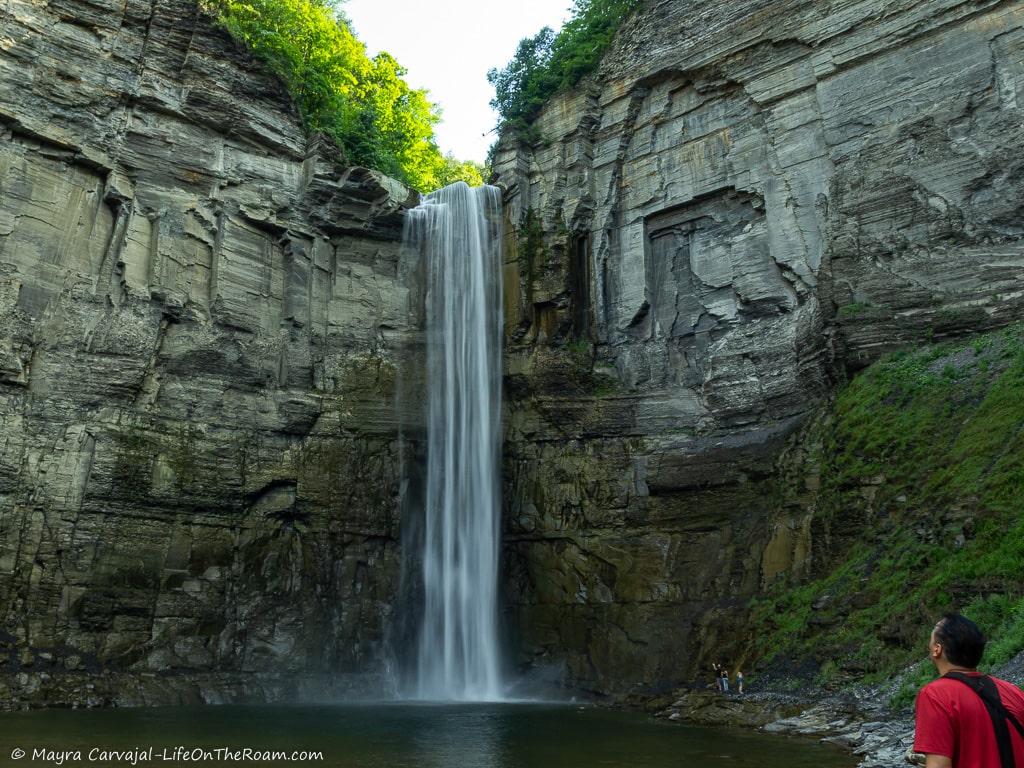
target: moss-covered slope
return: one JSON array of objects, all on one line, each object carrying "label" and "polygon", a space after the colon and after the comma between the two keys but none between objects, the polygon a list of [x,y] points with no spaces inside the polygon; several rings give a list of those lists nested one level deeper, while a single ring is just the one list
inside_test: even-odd
[{"label": "moss-covered slope", "polygon": [[937,614],[958,609],[975,618],[992,637],[984,662],[997,665],[1024,647],[1024,323],[965,341],[934,345],[891,355],[868,368],[839,392],[828,415],[816,428],[820,453],[812,459],[820,468],[822,481],[816,500],[817,561],[811,581],[798,586],[779,584],[754,606],[753,651],[763,668],[818,668],[818,681],[828,686],[883,679],[923,656],[926,638]]}]

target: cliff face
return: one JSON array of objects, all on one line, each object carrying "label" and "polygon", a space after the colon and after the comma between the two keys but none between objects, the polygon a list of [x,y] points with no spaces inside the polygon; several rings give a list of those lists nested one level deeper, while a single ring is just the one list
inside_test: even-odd
[{"label": "cliff face", "polygon": [[415,195],[377,172],[345,168],[337,149],[307,140],[284,90],[187,0],[14,2],[0,14],[0,491],[0,666],[5,700],[89,703],[286,695],[303,686],[304,675],[375,669],[398,582],[399,443],[394,372],[416,349],[416,327],[399,261],[401,213]]},{"label": "cliff face", "polygon": [[528,139],[505,135],[494,164],[509,205],[506,315],[509,329],[506,552],[509,615],[522,665],[564,664],[570,683],[605,693],[651,692],[692,678],[715,660],[738,659],[750,640],[743,635],[746,601],[774,579],[798,577],[828,552],[827,535],[814,516],[818,483],[804,427],[841,380],[894,347],[1004,325],[1024,315],[1024,12],[1016,2],[942,0],[911,2],[764,0],[712,4],[677,0],[645,3],[625,25],[595,76],[549,102]]},{"label": "cliff face", "polygon": [[[871,515],[875,480],[867,477],[855,520],[818,519],[822,406],[840,381],[895,346],[1004,325],[1023,315],[1024,16],[1018,4],[991,0],[888,3],[747,0],[717,5],[648,1],[626,25],[596,76],[551,103],[537,122],[535,143],[504,137],[495,167],[508,195],[505,583],[509,630],[521,666],[563,665],[567,683],[607,694],[648,693],[692,679],[703,666],[743,654],[747,599],[769,584],[810,572]],[[378,670],[387,629],[398,606],[399,546],[403,444],[397,372],[420,370],[416,282],[398,249],[402,213],[415,196],[379,173],[346,168],[332,145],[307,139],[283,90],[186,0],[12,2],[0,17],[0,673],[3,700],[55,704],[231,700],[345,689],[346,675]]]}]

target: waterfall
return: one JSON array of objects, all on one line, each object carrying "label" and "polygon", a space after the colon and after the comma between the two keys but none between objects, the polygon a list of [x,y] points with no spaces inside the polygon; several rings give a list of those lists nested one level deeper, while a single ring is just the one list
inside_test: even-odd
[{"label": "waterfall", "polygon": [[424,606],[418,641],[417,698],[436,700],[494,701],[503,697],[497,630],[497,577],[500,533],[499,470],[500,451],[502,298],[501,289],[501,197],[498,188],[487,186],[474,189],[459,181],[429,195],[407,217],[405,243],[425,259],[427,350],[427,469],[422,560]]}]

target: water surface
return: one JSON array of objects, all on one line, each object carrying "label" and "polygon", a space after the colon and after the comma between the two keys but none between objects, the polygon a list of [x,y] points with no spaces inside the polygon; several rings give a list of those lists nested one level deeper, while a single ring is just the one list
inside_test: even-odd
[{"label": "water surface", "polygon": [[[335,766],[342,768],[600,768],[851,768],[857,760],[838,749],[812,741],[762,734],[746,730],[699,728],[658,721],[641,714],[565,705],[468,705],[386,704],[371,706],[236,706],[76,711],[60,710],[0,714],[0,765],[55,765],[55,760],[32,759],[34,750],[81,751],[82,760],[65,759],[63,765],[129,765],[131,759],[89,761],[90,749],[125,750],[154,748],[154,759],[138,765],[286,765],[287,759],[250,761],[218,759],[216,752],[207,759],[173,759],[179,745],[194,758],[193,748],[211,751],[223,748],[286,752],[322,752],[322,759],[294,759],[293,764]],[[16,748],[28,753],[16,763],[10,756]]]}]

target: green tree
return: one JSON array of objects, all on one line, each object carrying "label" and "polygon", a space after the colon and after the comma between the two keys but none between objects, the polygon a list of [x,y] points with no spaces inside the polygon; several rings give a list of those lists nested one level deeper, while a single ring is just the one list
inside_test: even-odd
[{"label": "green tree", "polygon": [[348,162],[378,169],[424,192],[442,186],[450,175],[450,162],[438,149],[433,131],[441,115],[424,90],[411,89],[404,79],[406,71],[388,52],[370,58],[335,3],[328,0],[205,0],[206,7],[235,38],[242,42],[282,78],[299,109],[307,129],[331,135],[344,150]]},{"label": "green tree", "polygon": [[556,35],[549,27],[545,27],[533,37],[521,39],[514,56],[503,70],[491,69],[487,74],[488,81],[495,89],[495,96],[490,105],[496,109],[504,122],[523,124],[533,119],[545,101],[556,89],[555,74],[551,66],[552,45]]},{"label": "green tree", "polygon": [[472,186],[479,186],[484,184],[490,172],[484,165],[468,161],[459,161],[449,154],[444,157],[444,167],[440,170],[439,181],[442,187],[457,181],[463,181]]},{"label": "green tree", "polygon": [[523,130],[535,119],[544,103],[559,90],[573,86],[585,75],[594,70],[622,22],[640,0],[575,0],[570,19],[557,34],[546,27],[533,37],[521,40],[515,54],[505,68],[489,70],[487,77],[496,90],[491,106],[498,111],[503,126]]}]

